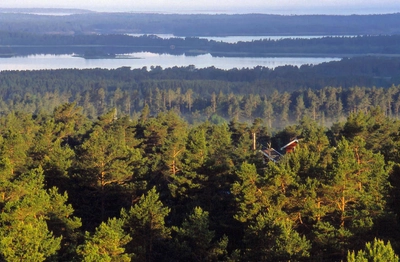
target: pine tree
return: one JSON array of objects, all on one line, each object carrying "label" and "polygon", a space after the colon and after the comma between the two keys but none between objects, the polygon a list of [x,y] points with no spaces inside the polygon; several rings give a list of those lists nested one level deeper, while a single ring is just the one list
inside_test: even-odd
[{"label": "pine tree", "polygon": [[349,241],[356,234],[360,236],[367,233],[373,227],[375,219],[384,214],[386,201],[385,196],[389,186],[388,181],[389,171],[392,166],[385,163],[382,155],[373,153],[365,148],[365,143],[362,138],[356,137],[351,143],[346,140],[340,141],[336,149],[331,169],[319,190],[320,190],[320,202],[326,213],[315,225],[314,233],[317,237],[316,244],[331,249],[331,253],[336,253],[344,256],[342,251],[357,243]]},{"label": "pine tree", "polygon": [[299,233],[294,230],[294,223],[284,214],[281,211],[271,208],[266,211],[259,214],[254,222],[251,223],[245,231],[244,243],[245,243],[244,257],[246,261],[286,261],[299,260],[309,257],[310,242],[303,236],[300,236]]},{"label": "pine tree", "polygon": [[269,201],[265,194],[260,187],[260,181],[261,179],[257,172],[255,165],[243,163],[240,168],[236,173],[238,180],[233,184],[231,189],[232,193],[236,198],[238,209],[235,219],[241,222],[248,222],[254,220],[261,211],[269,206]]},{"label": "pine tree", "polygon": [[28,171],[28,168],[31,163],[31,159],[29,158],[28,151],[34,140],[38,127],[33,121],[31,116],[27,114],[17,113],[11,113],[4,118],[0,118],[0,133],[2,137],[0,147],[0,159],[2,159],[8,163],[12,174],[20,174]]},{"label": "pine tree", "polygon": [[5,261],[36,261],[34,262],[44,261],[49,257],[55,254],[60,247],[61,238],[55,238],[51,232],[49,232],[45,221],[41,218],[27,222],[18,220],[10,222],[7,226],[3,225],[0,229],[0,252]]},{"label": "pine tree", "polygon": [[207,161],[208,155],[206,143],[206,139],[204,127],[192,128],[189,133],[182,159],[182,170],[172,177],[172,182],[168,186],[173,197],[188,199],[195,199],[197,196],[197,192],[203,188],[206,178],[205,174],[201,174],[204,163]]},{"label": "pine tree", "polygon": [[62,128],[60,124],[56,124],[53,119],[46,119],[41,125],[41,127],[38,132],[29,151],[29,155],[33,160],[34,166],[39,166],[43,167],[48,187],[56,186],[66,191],[69,183],[68,171],[70,170],[75,153],[65,141],[62,137],[59,137],[60,128]]},{"label": "pine tree", "polygon": [[[81,151],[79,154],[79,163],[80,171],[78,177],[82,184],[96,190],[97,194],[100,212],[100,217],[104,219],[109,215],[107,211],[108,210],[107,191],[115,186],[122,186],[131,182],[133,177],[133,168],[132,164],[142,157],[138,150],[127,147],[124,137],[124,130],[110,126],[106,132],[103,127],[96,125],[90,134],[89,138],[85,140],[81,147]],[[95,202],[89,203],[92,207]]]},{"label": "pine tree", "polygon": [[127,262],[131,261],[131,257],[132,255],[125,253],[125,249],[124,246],[131,241],[131,237],[127,234],[126,234],[122,228],[123,224],[123,221],[119,219],[114,218],[108,220],[107,223],[102,222],[96,229],[95,233],[92,235],[88,232],[86,232],[85,237],[85,243],[78,247],[78,253],[82,259],[81,261],[90,262]]},{"label": "pine tree", "polygon": [[399,262],[399,257],[395,253],[389,241],[385,244],[384,240],[377,239],[375,238],[373,242],[367,242],[364,250],[360,250],[359,252],[349,251],[347,257],[347,261],[350,262]]},{"label": "pine tree", "polygon": [[227,238],[225,237],[219,241],[215,241],[215,233],[209,229],[209,216],[207,211],[203,211],[200,207],[195,207],[195,208],[188,218],[184,220],[181,227],[173,227],[173,229],[176,233],[175,241],[177,257],[179,257],[179,261],[217,261],[219,256],[226,256]]},{"label": "pine tree", "polygon": [[170,208],[164,207],[163,203],[159,200],[159,195],[154,186],[147,194],[142,196],[138,203],[136,204],[128,210],[121,210],[121,216],[124,222],[124,226],[130,233],[132,240],[129,247],[129,252],[134,252],[138,261],[153,261],[157,256],[157,249],[162,243],[162,242],[170,237],[170,229],[165,224],[165,220],[170,211]]},{"label": "pine tree", "polygon": [[[19,261],[23,260],[38,261],[43,261],[47,258],[56,254],[60,247],[61,240],[64,246],[73,246],[76,242],[76,234],[75,230],[80,227],[80,220],[72,216],[73,210],[71,206],[66,204],[67,199],[67,195],[61,195],[57,193],[57,189],[53,188],[47,191],[44,188],[44,181],[43,170],[36,169],[13,178],[12,183],[3,183],[2,191],[4,192],[2,204],[3,208],[0,218],[0,254],[8,261]],[[73,252],[70,250],[64,249],[65,252]]]},{"label": "pine tree", "polygon": [[77,133],[83,132],[85,124],[85,119],[82,114],[82,108],[76,106],[76,103],[67,103],[59,106],[55,108],[53,113],[54,121],[57,126],[54,130],[57,138],[61,138],[65,139]]}]

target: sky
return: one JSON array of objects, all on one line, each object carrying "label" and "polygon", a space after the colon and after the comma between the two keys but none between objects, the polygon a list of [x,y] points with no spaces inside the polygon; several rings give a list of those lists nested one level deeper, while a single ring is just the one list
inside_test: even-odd
[{"label": "sky", "polygon": [[61,0],[0,0],[0,8],[72,8],[87,9],[95,11],[128,12],[155,12],[178,13],[258,13],[281,14],[291,15],[292,14],[365,14],[388,13],[395,13],[400,12],[400,0],[291,0],[248,0],[246,1],[234,0],[144,0]]}]

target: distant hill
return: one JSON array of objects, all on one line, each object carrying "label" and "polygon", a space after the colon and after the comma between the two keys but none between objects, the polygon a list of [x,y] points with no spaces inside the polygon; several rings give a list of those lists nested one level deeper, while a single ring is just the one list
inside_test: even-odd
[{"label": "distant hill", "polygon": [[69,9],[63,8],[0,8],[0,13],[12,13],[33,14],[44,14],[42,15],[50,14],[48,15],[55,14],[80,14],[91,13],[92,11],[84,9],[75,9],[67,8]]},{"label": "distant hill", "polygon": [[[199,14],[183,14],[115,13],[100,13],[77,9],[0,9],[1,14],[0,21],[0,31],[39,33],[78,34],[116,34],[122,33],[157,34],[173,34],[179,36],[216,36],[239,35],[257,35],[261,36],[276,35],[287,35],[291,36],[302,35],[387,35],[400,34],[400,14],[366,15],[281,15],[255,14],[238,14],[234,15],[220,14],[215,15]],[[67,16],[37,16],[30,13],[46,13],[63,12],[72,14]]]}]

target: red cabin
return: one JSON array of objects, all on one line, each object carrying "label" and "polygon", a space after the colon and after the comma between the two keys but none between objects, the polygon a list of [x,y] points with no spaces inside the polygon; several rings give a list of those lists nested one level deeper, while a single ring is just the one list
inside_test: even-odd
[{"label": "red cabin", "polygon": [[296,146],[298,145],[299,141],[296,139],[293,140],[289,143],[281,148],[281,152],[283,150],[285,150],[285,153],[290,153],[294,151]]}]

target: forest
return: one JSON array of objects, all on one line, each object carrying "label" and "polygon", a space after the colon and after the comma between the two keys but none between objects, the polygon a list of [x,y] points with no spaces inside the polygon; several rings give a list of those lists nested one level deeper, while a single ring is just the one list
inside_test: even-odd
[{"label": "forest", "polygon": [[[0,261],[365,261],[379,256],[385,261],[397,261],[400,253],[399,223],[400,173],[400,83],[399,78],[400,58],[371,56],[350,58],[313,66],[221,70],[214,68],[198,69],[194,66],[166,68],[157,67],[137,69],[127,67],[115,69],[12,71],[0,71]],[[260,151],[275,148],[283,156],[276,162],[267,160]],[[283,147],[297,138],[298,144],[294,151],[285,154]]]},{"label": "forest", "polygon": [[[257,118],[250,124],[233,120],[228,123],[215,124],[209,121],[190,125],[171,109],[152,117],[146,104],[137,120],[124,116],[117,117],[115,108],[93,120],[84,116],[76,103],[66,103],[56,107],[52,113],[34,114],[14,111],[0,117],[0,190],[1,194],[0,235],[0,254],[3,261],[283,261],[359,261],[351,258],[386,255],[387,261],[396,261],[400,246],[398,217],[400,155],[398,151],[400,120],[388,116],[378,107],[352,113],[344,120],[326,128],[307,116],[302,117],[298,122],[272,134],[263,119]],[[294,136],[300,141],[296,150],[283,156],[277,163],[266,161],[259,152],[262,144],[278,148],[289,142]],[[256,149],[253,143],[253,133],[257,139]]]},{"label": "forest", "polygon": [[95,34],[87,35],[37,34],[0,31],[0,56],[4,57],[21,56],[36,54],[77,54],[85,58],[92,58],[94,54],[99,57],[104,56],[109,57],[110,54],[126,54],[138,52],[169,53],[167,54],[194,56],[209,53],[213,56],[240,57],[275,57],[286,56],[297,57],[301,56],[312,57],[349,57],[371,55],[397,57],[400,53],[400,35],[391,35],[339,37],[331,36],[310,39],[290,38],[275,40],[267,38],[245,42],[229,43],[195,37],[188,37],[182,38],[174,37],[165,39],[154,35],[133,36],[121,34],[103,35]]},{"label": "forest", "polygon": [[[0,9],[0,58],[41,54],[72,54],[89,59],[106,57],[111,58],[116,55],[140,52],[166,53],[176,55],[195,56],[208,53],[214,56],[237,57],[280,57],[284,56],[297,57],[348,57],[373,55],[397,57],[400,53],[400,39],[398,25],[400,21],[400,14],[335,16],[325,15],[300,15],[292,16],[257,14],[231,15],[199,15],[113,13],[100,13],[81,10],[64,10],[73,14],[57,16],[30,14],[23,11]],[[201,36],[261,36],[258,40],[247,42],[241,41],[233,43],[205,39]],[[160,38],[157,34],[168,34],[170,38]],[[276,40],[269,37],[286,36],[287,38]],[[311,36],[322,36],[315,39]],[[40,12],[34,9],[30,12]]]},{"label": "forest", "polygon": [[[400,247],[400,41],[399,32],[400,14],[377,15],[329,16],[322,15],[292,16],[252,14],[244,15],[202,15],[99,13],[82,10],[68,10],[73,15],[59,16],[24,14],[0,8],[0,58],[33,54],[73,54],[86,58],[145,51],[149,52],[192,55],[207,53],[217,56],[334,56],[342,60],[314,65],[220,69],[214,67],[198,68],[194,66],[164,68],[155,65],[138,69],[123,67],[115,69],[70,69],[0,72],[0,261],[84,261],[88,262],[237,261],[399,261]],[[331,35],[316,39],[264,39],[233,44],[198,38],[212,36],[236,35]],[[161,38],[152,34],[170,34],[186,37]],[[271,160],[265,152],[275,152],[280,156]],[[293,150],[285,150],[291,143],[297,143]],[[127,34],[146,34],[140,37]]]},{"label": "forest", "polygon": [[400,58],[372,57],[359,57],[317,65],[285,66],[272,69],[261,67],[242,69],[221,70],[213,67],[198,69],[194,66],[166,68],[156,67],[136,69],[125,67],[111,70],[105,69],[96,69],[80,70],[74,69],[23,71],[0,71],[0,114],[4,115],[14,111],[29,112],[35,114],[42,112],[51,113],[59,104],[75,102],[81,107],[85,116],[93,120],[115,107],[118,116],[126,115],[137,120],[141,112],[147,104],[151,115],[172,110],[176,112],[191,124],[208,120],[216,123],[227,122],[233,119],[250,123],[256,118],[266,119],[269,129],[280,129],[307,116],[323,125],[341,121],[351,113],[360,111],[367,112],[371,108],[379,106],[388,117],[400,117]]},{"label": "forest", "polygon": [[14,10],[0,9],[0,31],[36,33],[41,34],[67,34],[71,35],[90,34],[171,34],[178,36],[214,36],[247,35],[273,36],[280,35],[287,36],[306,35],[390,35],[399,34],[400,14],[364,15],[281,15],[259,14],[169,14],[147,13],[100,13],[81,10],[63,10],[72,15],[62,15],[58,16],[29,14],[43,12],[47,10]]}]

